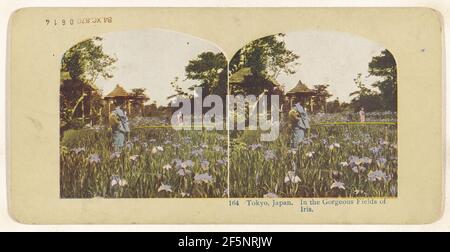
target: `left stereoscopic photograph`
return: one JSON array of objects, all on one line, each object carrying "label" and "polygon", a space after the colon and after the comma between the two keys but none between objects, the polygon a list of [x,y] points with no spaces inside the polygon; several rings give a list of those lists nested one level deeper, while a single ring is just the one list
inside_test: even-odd
[{"label": "left stereoscopic photograph", "polygon": [[184,118],[171,103],[180,98],[192,103],[208,95],[225,99],[227,92],[227,59],[217,46],[205,40],[177,32],[156,29],[114,32],[88,38],[73,45],[61,57],[60,84],[60,198],[157,198],[161,197],[192,198],[213,198],[228,197],[227,142],[227,133],[225,129],[183,130],[183,125],[190,124],[189,119],[195,122],[195,118]]}]

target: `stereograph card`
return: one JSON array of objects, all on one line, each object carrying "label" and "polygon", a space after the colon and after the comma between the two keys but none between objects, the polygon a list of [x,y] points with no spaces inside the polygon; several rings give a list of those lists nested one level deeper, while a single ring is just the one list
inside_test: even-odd
[{"label": "stereograph card", "polygon": [[11,14],[8,35],[8,64],[7,75],[9,208],[11,216],[18,222],[38,224],[119,223],[176,223],[367,224],[421,224],[434,222],[440,218],[443,207],[443,101],[442,26],[440,13],[428,8],[24,8]]}]

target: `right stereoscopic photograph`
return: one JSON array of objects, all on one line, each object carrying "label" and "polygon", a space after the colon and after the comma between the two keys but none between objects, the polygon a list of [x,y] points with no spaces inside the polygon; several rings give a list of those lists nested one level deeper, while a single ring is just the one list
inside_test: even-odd
[{"label": "right stereoscopic photograph", "polygon": [[230,197],[398,197],[397,132],[397,71],[395,59],[387,47],[357,35],[333,31],[303,31],[275,34],[250,41],[233,56],[229,63],[229,91],[230,95],[229,120],[230,132],[229,187]]}]

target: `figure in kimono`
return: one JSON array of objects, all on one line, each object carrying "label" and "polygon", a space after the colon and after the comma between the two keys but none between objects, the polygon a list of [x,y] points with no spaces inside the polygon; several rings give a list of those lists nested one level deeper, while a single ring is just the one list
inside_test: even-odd
[{"label": "figure in kimono", "polygon": [[126,113],[124,109],[125,100],[121,99],[114,100],[115,109],[110,113],[109,119],[110,125],[112,129],[112,136],[114,151],[119,152],[121,151],[125,143],[127,137],[130,131],[128,120]]},{"label": "figure in kimono", "polygon": [[307,131],[310,127],[310,122],[308,115],[306,111],[302,105],[302,101],[297,99],[289,112],[289,120],[291,131],[291,148],[296,149],[300,143],[304,140]]}]

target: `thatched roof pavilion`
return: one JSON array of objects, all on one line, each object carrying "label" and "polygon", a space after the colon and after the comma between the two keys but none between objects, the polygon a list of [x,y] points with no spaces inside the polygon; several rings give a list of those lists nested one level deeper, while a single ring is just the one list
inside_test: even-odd
[{"label": "thatched roof pavilion", "polygon": [[117,84],[115,88],[109,94],[104,97],[104,99],[112,99],[123,98],[125,99],[130,97],[131,95],[122,87],[118,84]]},{"label": "thatched roof pavilion", "polygon": [[312,96],[316,93],[314,91],[310,89],[300,80],[299,81],[296,86],[289,91],[287,93],[288,96],[292,96],[307,97]]},{"label": "thatched roof pavilion", "polygon": [[107,102],[108,110],[108,115],[111,111],[111,101],[115,100],[116,99],[123,99],[127,102],[126,103],[128,114],[131,114],[131,108],[130,103],[138,104],[140,107],[140,114],[144,115],[144,102],[149,100],[149,99],[146,95],[142,94],[136,95],[132,93],[127,92],[123,87],[118,84],[117,84],[115,88],[107,95],[103,98]]},{"label": "thatched roof pavilion", "polygon": [[290,101],[292,107],[294,98],[302,99],[311,106],[311,111],[313,111],[313,104],[312,97],[316,95],[315,91],[312,90],[308,88],[306,84],[305,84],[300,80],[299,80],[296,86],[286,93],[286,95]]}]

